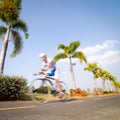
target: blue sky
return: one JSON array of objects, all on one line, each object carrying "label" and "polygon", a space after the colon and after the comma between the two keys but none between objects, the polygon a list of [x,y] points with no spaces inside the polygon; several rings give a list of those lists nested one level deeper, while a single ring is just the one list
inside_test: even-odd
[{"label": "blue sky", "polygon": [[[29,35],[29,39],[25,40],[23,36],[24,45],[21,53],[14,58],[10,58],[9,56],[13,48],[12,43],[9,43],[5,65],[4,73],[10,75],[21,75],[27,78],[29,84],[33,77],[33,73],[39,71],[41,63],[41,61],[39,57],[39,53],[44,52],[50,57],[52,57],[58,53],[57,46],[62,43],[62,44],[69,45],[69,43],[78,40],[82,43],[78,49],[79,50],[83,51],[87,58],[89,62],[97,62],[103,68],[110,71],[114,75],[120,80],[120,32],[120,1],[118,0],[36,0],[32,1],[28,0],[23,0],[22,5],[21,18],[25,20],[28,26]],[[80,87],[82,89],[93,88],[92,73],[83,70],[86,66],[84,63],[80,65],[78,60],[74,59],[73,62],[77,63],[74,67],[75,76],[77,87]],[[70,89],[72,87],[71,76],[69,70],[69,60],[60,60],[57,64],[60,71],[60,79],[65,81],[69,86]],[[97,80],[98,86],[101,85],[101,80]],[[2,45],[2,41],[0,41],[0,46]]]}]

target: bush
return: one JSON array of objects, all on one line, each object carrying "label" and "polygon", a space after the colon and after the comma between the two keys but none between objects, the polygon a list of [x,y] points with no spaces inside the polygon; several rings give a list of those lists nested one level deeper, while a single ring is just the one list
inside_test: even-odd
[{"label": "bush", "polygon": [[0,75],[0,100],[15,100],[19,98],[17,97],[21,94],[24,94],[25,92],[25,90],[27,83],[25,78],[18,76],[10,76],[12,77],[4,75]]},{"label": "bush", "polygon": [[19,100],[24,101],[28,101],[32,100],[29,94],[20,94],[18,97]]},{"label": "bush", "polygon": [[70,93],[74,93],[81,94],[86,94],[88,93],[84,90],[79,89],[81,88],[78,88],[74,89],[70,89]]},{"label": "bush", "polygon": [[48,88],[46,87],[43,87],[33,90],[34,92],[47,94],[48,92]]}]

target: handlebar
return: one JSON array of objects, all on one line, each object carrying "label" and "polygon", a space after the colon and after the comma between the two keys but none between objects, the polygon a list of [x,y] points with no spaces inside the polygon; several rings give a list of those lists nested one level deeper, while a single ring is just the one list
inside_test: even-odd
[{"label": "handlebar", "polygon": [[40,75],[44,75],[44,78],[39,78],[42,79],[48,78],[54,80],[56,80],[52,77],[48,76],[45,72],[41,72],[40,74],[34,73],[33,75],[35,76]]},{"label": "handlebar", "polygon": [[47,76],[47,73],[45,71],[41,71],[37,73],[34,73],[34,75],[42,75],[40,74]]}]

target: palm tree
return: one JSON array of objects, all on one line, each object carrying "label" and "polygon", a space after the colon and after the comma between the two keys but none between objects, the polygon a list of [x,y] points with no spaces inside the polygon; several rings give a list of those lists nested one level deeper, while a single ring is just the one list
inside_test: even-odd
[{"label": "palm tree", "polygon": [[97,63],[89,63],[86,65],[88,66],[83,69],[93,73],[94,86],[95,92],[97,89],[96,79],[99,78],[99,72],[98,68]]},{"label": "palm tree", "polygon": [[107,89],[105,87],[105,85],[106,81],[109,80],[110,73],[108,71],[104,70],[101,68],[99,68],[100,77],[102,78],[103,90]]},{"label": "palm tree", "polygon": [[114,86],[117,91],[117,88],[119,92],[120,88],[120,83],[117,79],[116,77],[111,74],[109,76],[109,80],[111,81],[113,86]]},{"label": "palm tree", "polygon": [[64,51],[61,53],[57,54],[54,58],[55,61],[58,61],[60,59],[69,58],[70,64],[70,70],[73,83],[74,90],[75,88],[76,90],[76,86],[75,79],[73,69],[72,58],[78,58],[80,61],[81,64],[84,60],[85,63],[87,63],[87,60],[85,56],[82,51],[76,51],[76,49],[80,46],[80,42],[78,41],[73,41],[75,42],[71,42],[68,46],[63,45],[65,44],[61,44],[58,46],[58,50],[62,49]]},{"label": "palm tree", "polygon": [[113,86],[114,86],[116,91],[120,91],[120,82],[119,82],[116,80],[113,81]]},{"label": "palm tree", "polygon": [[9,41],[12,41],[14,45],[14,48],[11,54],[11,57],[14,57],[21,52],[23,45],[22,38],[20,34],[21,30],[23,32],[27,40],[28,36],[27,30],[28,31],[26,23],[21,19],[20,19],[19,15],[20,17],[21,4],[22,0],[0,0],[0,19],[1,19],[3,23],[5,23],[4,25],[0,26],[0,35],[3,40],[3,43],[0,55],[0,74],[2,74],[3,73],[5,60],[7,50]]}]

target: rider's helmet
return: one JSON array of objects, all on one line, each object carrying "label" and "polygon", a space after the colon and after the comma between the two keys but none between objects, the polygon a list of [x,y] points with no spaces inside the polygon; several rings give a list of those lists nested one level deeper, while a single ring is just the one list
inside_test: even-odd
[{"label": "rider's helmet", "polygon": [[43,58],[42,57],[46,56],[46,54],[45,53],[41,53],[40,52],[39,57]]}]

